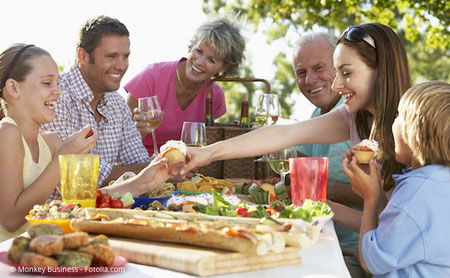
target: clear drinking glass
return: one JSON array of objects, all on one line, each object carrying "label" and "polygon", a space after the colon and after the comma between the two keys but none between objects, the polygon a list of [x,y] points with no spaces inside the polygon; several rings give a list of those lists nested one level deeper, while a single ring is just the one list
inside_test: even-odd
[{"label": "clear drinking glass", "polygon": [[204,123],[202,122],[184,122],[183,125],[181,137],[181,141],[183,141],[187,146],[194,147],[199,147],[206,146],[206,128]]},{"label": "clear drinking glass", "polygon": [[[256,123],[260,126],[266,126],[275,124],[281,114],[281,108],[278,95],[274,94],[260,94],[258,98],[257,103],[255,107],[255,119]],[[260,158],[255,161],[263,162],[268,161],[266,153]]]},{"label": "clear drinking glass", "polygon": [[77,203],[84,207],[95,207],[96,203],[98,177],[99,159],[99,155],[84,154],[80,155],[59,155],[60,177],[62,198],[64,202],[71,203]]},{"label": "clear drinking glass", "polygon": [[271,153],[268,156],[269,165],[273,171],[280,175],[282,183],[285,184],[285,179],[286,175],[290,172],[289,163],[289,158],[295,158],[297,155],[297,151],[293,148],[288,148],[290,149],[285,149]]},{"label": "clear drinking glass", "polygon": [[158,126],[159,127],[163,119],[163,113],[157,96],[150,96],[152,97],[138,98],[138,106],[144,118],[142,121],[149,123],[149,126],[152,130],[152,135],[154,147],[154,153],[151,158],[155,158],[159,153],[156,141],[155,130]]}]

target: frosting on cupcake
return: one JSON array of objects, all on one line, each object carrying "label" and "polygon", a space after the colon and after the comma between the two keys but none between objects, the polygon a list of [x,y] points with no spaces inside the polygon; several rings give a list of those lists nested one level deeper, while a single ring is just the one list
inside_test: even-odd
[{"label": "frosting on cupcake", "polygon": [[353,149],[356,151],[368,151],[370,150],[374,152],[376,157],[378,150],[378,142],[374,140],[365,139],[361,141],[361,142],[356,145],[355,145]]}]

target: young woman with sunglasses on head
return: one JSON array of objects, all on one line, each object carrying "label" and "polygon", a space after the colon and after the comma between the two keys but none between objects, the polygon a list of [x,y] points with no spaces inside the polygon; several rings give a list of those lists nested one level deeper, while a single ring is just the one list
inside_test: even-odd
[{"label": "young woman with sunglasses on head", "polygon": [[375,23],[351,27],[344,32],[338,42],[334,55],[334,66],[337,72],[333,85],[333,89],[338,91],[346,99],[343,106],[319,117],[287,125],[278,125],[261,128],[246,134],[202,148],[188,148],[187,156],[190,160],[181,172],[185,173],[196,167],[219,160],[255,156],[290,147],[294,145],[317,144],[331,144],[349,140],[355,145],[364,138],[370,138],[379,141],[380,147],[384,189],[389,190],[393,185],[392,174],[400,172],[402,165],[395,161],[394,144],[391,127],[395,117],[399,101],[402,95],[410,86],[410,74],[405,50],[395,32],[387,26]]}]

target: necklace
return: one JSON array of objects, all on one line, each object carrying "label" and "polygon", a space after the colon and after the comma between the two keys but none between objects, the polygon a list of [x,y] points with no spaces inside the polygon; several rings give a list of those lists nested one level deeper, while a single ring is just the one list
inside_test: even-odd
[{"label": "necklace", "polygon": [[[179,76],[178,66],[176,70],[177,79],[182,89],[185,93],[189,93],[188,90],[185,89],[181,81],[180,74]],[[196,94],[200,89],[202,85],[201,83],[200,86],[195,90],[194,94]]]}]

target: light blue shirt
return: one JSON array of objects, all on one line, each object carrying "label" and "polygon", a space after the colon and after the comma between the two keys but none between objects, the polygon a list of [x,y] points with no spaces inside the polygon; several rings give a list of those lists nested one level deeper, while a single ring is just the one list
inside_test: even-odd
[{"label": "light blue shirt", "polygon": [[[351,147],[350,141],[342,142],[342,143],[323,145],[311,145],[295,146],[296,150],[302,153],[307,156],[312,157],[329,157],[328,166],[328,180],[331,181],[343,182],[350,183],[349,179],[342,171],[342,157],[346,151],[352,149]],[[314,118],[322,115],[320,108],[316,108],[312,113],[311,118]],[[339,106],[344,102],[342,97],[339,102],[334,106],[332,110]]]},{"label": "light blue shirt", "polygon": [[384,210],[380,215],[379,225],[376,229],[368,232],[362,238],[362,252],[364,260],[369,270],[377,277],[450,277],[450,168],[438,165],[429,165],[401,175],[393,175],[396,186],[389,202]]}]

